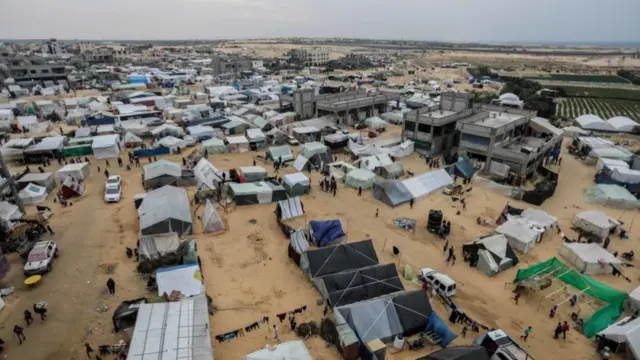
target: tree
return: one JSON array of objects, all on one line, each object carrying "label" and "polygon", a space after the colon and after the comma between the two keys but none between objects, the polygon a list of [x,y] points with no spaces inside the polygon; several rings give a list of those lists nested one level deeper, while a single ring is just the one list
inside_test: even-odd
[{"label": "tree", "polygon": [[556,104],[552,100],[542,96],[534,94],[535,95],[530,96],[524,100],[525,102],[524,107],[525,109],[537,111],[538,116],[549,119],[555,116],[556,108],[555,109]]}]

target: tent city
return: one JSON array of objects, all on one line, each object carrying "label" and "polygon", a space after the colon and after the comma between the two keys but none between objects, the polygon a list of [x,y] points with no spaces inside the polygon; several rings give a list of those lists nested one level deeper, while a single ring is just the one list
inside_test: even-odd
[{"label": "tent city", "polygon": [[278,38],[243,40],[155,41],[86,41],[50,39],[0,41],[0,324],[0,351],[5,359],[254,360],[415,360],[640,359],[640,262],[633,256],[640,239],[640,127],[640,50],[628,47],[509,45],[333,38]]}]

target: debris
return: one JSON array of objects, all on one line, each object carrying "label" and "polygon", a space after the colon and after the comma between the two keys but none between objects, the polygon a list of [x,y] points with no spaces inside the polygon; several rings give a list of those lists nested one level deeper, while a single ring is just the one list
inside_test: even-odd
[{"label": "debris", "polygon": [[257,222],[257,220],[255,219],[251,219],[247,221],[249,222],[248,223],[255,225]]},{"label": "debris", "polygon": [[394,224],[399,228],[409,231],[415,231],[416,224],[416,220],[405,218],[398,218],[393,220]]},{"label": "debris", "polygon": [[14,293],[14,289],[15,289],[13,286],[11,287],[0,289],[0,295],[4,297],[10,295]]}]

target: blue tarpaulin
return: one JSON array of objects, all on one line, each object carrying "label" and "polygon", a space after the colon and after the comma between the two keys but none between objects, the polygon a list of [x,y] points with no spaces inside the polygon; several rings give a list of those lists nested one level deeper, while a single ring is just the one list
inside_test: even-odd
[{"label": "blue tarpaulin", "polygon": [[313,239],[318,246],[325,246],[338,239],[345,236],[340,220],[329,220],[327,221],[310,221],[311,233]]},{"label": "blue tarpaulin", "polygon": [[102,116],[98,117],[88,117],[86,120],[86,124],[89,126],[110,125],[115,125],[116,121],[115,117],[107,116]]},{"label": "blue tarpaulin", "polygon": [[467,179],[470,179],[474,175],[476,170],[475,169],[469,161],[470,160],[464,159],[459,159],[457,163],[456,161],[455,168],[455,173]]},{"label": "blue tarpaulin", "polygon": [[166,147],[156,147],[158,148],[148,149],[141,149],[133,150],[133,155],[137,157],[145,157],[161,155],[170,153],[170,149]]},{"label": "blue tarpaulin", "polygon": [[457,336],[457,335],[450,330],[448,328],[445,324],[437,315],[435,311],[433,311],[429,314],[426,332],[432,331],[436,334],[441,338],[440,346],[444,348],[448,346]]}]

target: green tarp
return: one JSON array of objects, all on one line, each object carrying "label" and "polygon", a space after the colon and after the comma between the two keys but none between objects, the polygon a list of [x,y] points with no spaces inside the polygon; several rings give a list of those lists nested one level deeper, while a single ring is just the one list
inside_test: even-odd
[{"label": "green tarp", "polygon": [[64,147],[61,152],[63,157],[69,157],[82,156],[89,155],[93,154],[92,144],[87,144],[89,145],[80,145],[74,146]]},{"label": "green tarp", "polygon": [[595,313],[585,322],[583,330],[584,335],[588,337],[592,337],[616,321],[622,313],[627,294],[621,291],[614,289],[587,276],[571,268],[554,257],[546,261],[531,266],[527,268],[518,270],[514,283],[517,283],[535,276],[547,274],[555,271],[555,276],[561,281],[582,291],[586,294],[609,304]]}]

